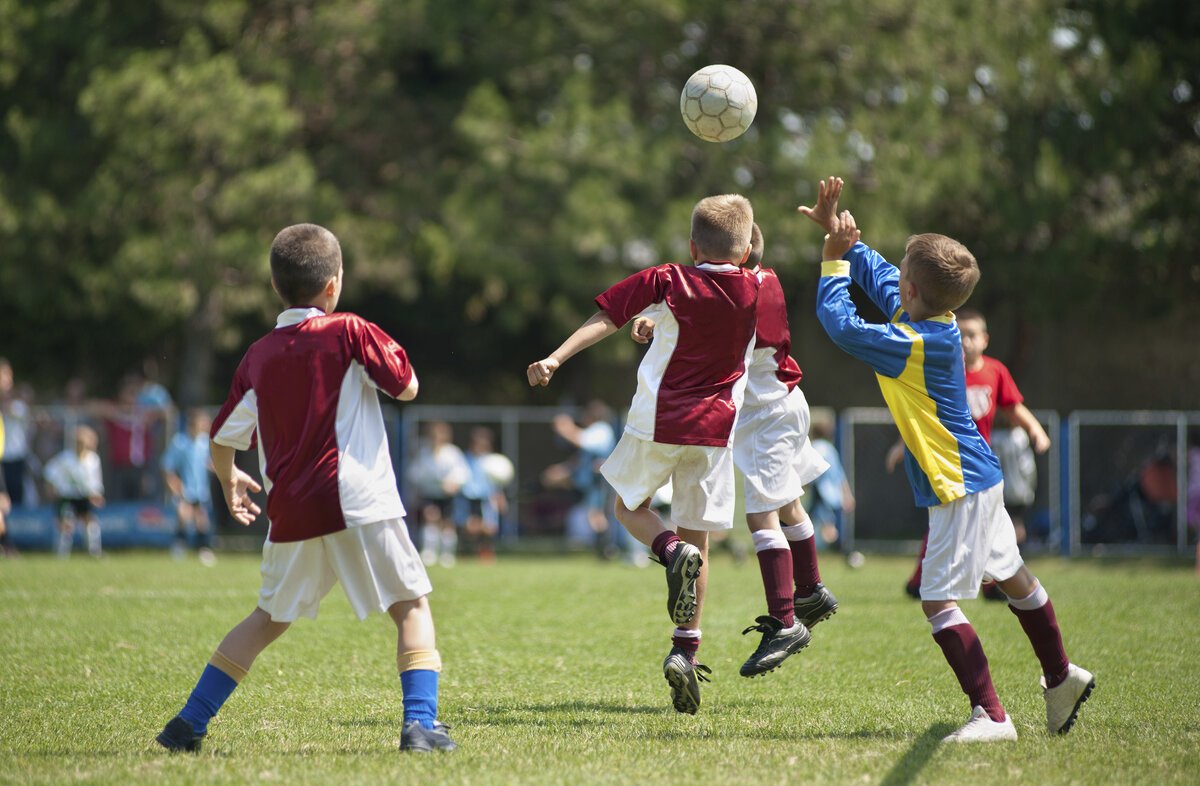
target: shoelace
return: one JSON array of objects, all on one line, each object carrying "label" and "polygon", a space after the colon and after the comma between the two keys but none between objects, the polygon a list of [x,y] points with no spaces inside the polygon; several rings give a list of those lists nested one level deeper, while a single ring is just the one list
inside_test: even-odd
[{"label": "shoelace", "polygon": [[711,682],[711,679],[707,675],[712,673],[710,668],[705,665],[693,661],[693,666],[695,670],[695,675],[699,682]]},{"label": "shoelace", "polygon": [[782,629],[778,621],[771,617],[763,615],[755,619],[757,624],[748,627],[742,631],[742,635],[746,635],[752,632],[757,632],[765,634],[770,634]]}]

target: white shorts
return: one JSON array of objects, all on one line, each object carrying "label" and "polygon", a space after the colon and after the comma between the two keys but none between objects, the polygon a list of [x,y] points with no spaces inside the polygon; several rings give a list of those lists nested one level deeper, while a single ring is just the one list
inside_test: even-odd
[{"label": "white shorts", "polygon": [[922,562],[922,576],[920,594],[922,600],[955,600],[975,598],[985,576],[1001,582],[1014,576],[1023,564],[1016,540],[1015,530],[1003,503],[1003,482],[988,489],[929,509],[929,535],[926,552]]},{"label": "white shorts", "polygon": [[672,481],[671,519],[680,527],[702,531],[716,531],[732,529],[735,506],[735,488],[732,450],[728,447],[663,444],[642,439],[625,433],[600,470],[628,509],[636,509],[668,481]]},{"label": "white shorts", "polygon": [[430,593],[432,588],[419,554],[412,543],[403,519],[394,519],[350,528],[326,536],[288,543],[265,542],[261,569],[262,583],[258,604],[275,622],[293,622],[302,616],[315,620],[321,601],[336,582],[340,582],[356,615],[363,620],[372,612],[384,612],[397,601],[414,600]]},{"label": "white shorts", "polygon": [[809,442],[810,411],[802,391],[797,387],[782,399],[755,408],[745,408],[739,412],[733,443],[734,464],[744,477],[745,513],[762,513],[775,510],[801,497],[804,486],[819,477],[830,466]]}]

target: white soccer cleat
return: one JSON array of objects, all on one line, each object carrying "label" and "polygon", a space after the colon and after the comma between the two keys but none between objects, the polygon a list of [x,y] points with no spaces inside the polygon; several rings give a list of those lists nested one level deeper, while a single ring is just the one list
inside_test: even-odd
[{"label": "white soccer cleat", "polygon": [[1017,740],[1017,734],[1011,720],[1011,716],[1006,715],[1004,722],[996,722],[992,720],[982,706],[977,705],[973,707],[971,719],[957,730],[943,739],[942,743],[986,742],[1011,741]]},{"label": "white soccer cleat", "polygon": [[1094,676],[1089,672],[1073,664],[1069,664],[1067,677],[1063,682],[1053,688],[1047,689],[1044,676],[1040,680],[1046,704],[1047,718],[1047,730],[1053,734],[1066,734],[1074,723],[1080,706],[1086,701],[1095,686]]}]

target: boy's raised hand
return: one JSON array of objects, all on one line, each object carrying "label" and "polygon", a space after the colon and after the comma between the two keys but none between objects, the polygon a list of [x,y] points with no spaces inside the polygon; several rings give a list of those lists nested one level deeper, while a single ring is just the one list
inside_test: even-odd
[{"label": "boy's raised hand", "polygon": [[843,211],[839,216],[835,216],[832,220],[823,246],[822,259],[826,261],[841,259],[861,237],[861,232],[857,227],[850,211]]},{"label": "boy's raised hand", "polygon": [[837,207],[843,185],[843,179],[831,176],[828,180],[819,181],[817,203],[813,207],[799,206],[798,211],[808,217],[823,228],[827,234],[831,231],[832,222],[837,218]]},{"label": "boy's raised hand", "polygon": [[527,376],[530,386],[547,386],[554,373],[559,367],[561,363],[552,357],[549,357],[540,361],[530,364],[527,368]]}]

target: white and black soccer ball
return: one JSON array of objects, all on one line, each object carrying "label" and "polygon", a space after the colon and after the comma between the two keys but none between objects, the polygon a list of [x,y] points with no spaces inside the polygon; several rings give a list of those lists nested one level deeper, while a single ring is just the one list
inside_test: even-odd
[{"label": "white and black soccer ball", "polygon": [[747,76],[734,67],[715,63],[698,70],[687,81],[680,97],[680,109],[685,124],[697,137],[710,142],[725,142],[736,138],[747,130],[755,117],[758,103],[755,88]]}]

